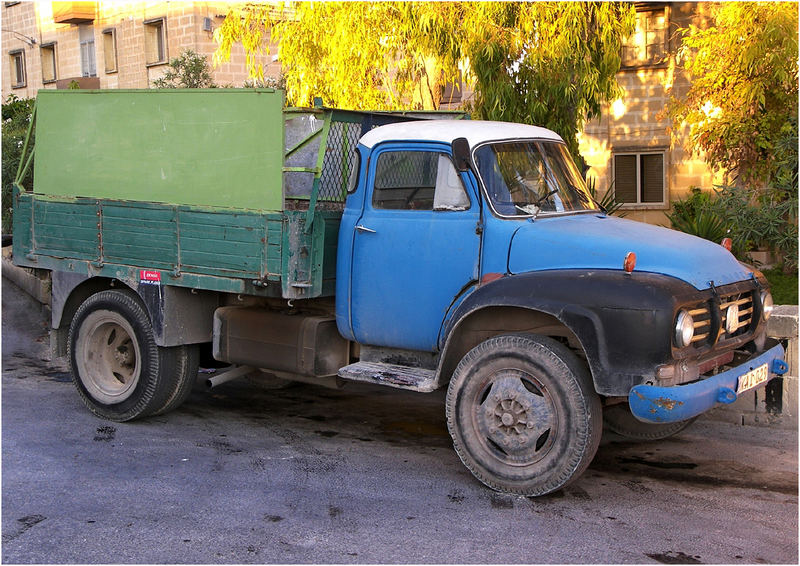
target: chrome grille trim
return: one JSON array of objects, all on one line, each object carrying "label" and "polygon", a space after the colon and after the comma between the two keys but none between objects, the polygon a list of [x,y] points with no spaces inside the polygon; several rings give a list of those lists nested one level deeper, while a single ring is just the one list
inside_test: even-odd
[{"label": "chrome grille trim", "polygon": [[[755,307],[752,292],[727,294],[720,297],[719,312],[719,326],[716,331],[715,342],[720,343],[732,338],[741,336],[753,330]],[[695,335],[690,343],[695,347],[701,347],[709,343],[714,331],[712,327],[712,301],[707,301],[692,306],[688,311],[694,320]],[[738,309],[737,322],[735,331],[729,334],[726,330],[728,308],[735,305]]]}]

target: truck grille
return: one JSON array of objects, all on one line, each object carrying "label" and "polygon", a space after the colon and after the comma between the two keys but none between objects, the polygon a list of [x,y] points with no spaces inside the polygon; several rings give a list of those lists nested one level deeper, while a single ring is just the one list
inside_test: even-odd
[{"label": "truck grille", "polygon": [[[744,335],[752,331],[754,314],[753,293],[742,293],[728,295],[720,297],[717,320],[711,315],[714,304],[711,300],[697,305],[688,311],[694,320],[695,333],[692,343],[696,348],[709,344],[722,343],[730,339]],[[736,318],[736,322],[729,333],[726,329],[728,325],[728,316],[729,310]]]}]

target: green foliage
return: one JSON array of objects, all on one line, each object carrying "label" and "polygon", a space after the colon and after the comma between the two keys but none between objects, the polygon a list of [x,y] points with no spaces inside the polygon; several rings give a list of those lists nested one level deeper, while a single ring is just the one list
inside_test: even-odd
[{"label": "green foliage", "polygon": [[749,251],[757,249],[770,249],[781,253],[789,266],[797,266],[798,239],[797,220],[797,199],[782,199],[780,194],[773,191],[765,192],[744,187],[724,186],[716,189],[716,196],[709,204],[708,209],[721,218],[727,227],[739,256],[746,259]]},{"label": "green foliage", "polygon": [[[34,99],[21,99],[12,94],[6,100],[2,107],[2,233],[11,233],[12,227],[12,184],[16,177],[25,140],[33,111]],[[33,181],[33,167],[31,167],[22,181],[22,185],[28,188],[32,187]]]},{"label": "green foliage", "polygon": [[615,75],[620,66],[621,41],[634,30],[634,9],[631,3],[561,2],[306,2],[294,4],[294,13],[281,16],[282,7],[252,4],[232,9],[214,35],[219,44],[214,61],[228,60],[234,42],[244,45],[251,77],[264,78],[258,58],[269,52],[268,40],[277,43],[286,78],[287,99],[291,106],[311,106],[314,97],[322,97],[326,104],[348,109],[375,110],[436,109],[441,101],[442,87],[461,75],[474,84],[475,95],[469,106],[476,117],[541,125],[553,129],[565,139],[574,157],[579,155],[576,135],[586,121],[598,115],[602,104],[620,95]]},{"label": "green foliage", "polygon": [[622,207],[624,203],[616,200],[614,187],[612,183],[608,190],[603,194],[602,198],[598,198],[596,186],[596,180],[594,177],[590,177],[587,181],[587,187],[593,200],[609,215],[615,215],[622,218],[628,214]]},{"label": "green foliage", "polygon": [[261,79],[251,79],[244,81],[243,88],[259,88],[286,89],[286,80],[285,76],[282,72],[278,78],[266,76]]},{"label": "green foliage", "polygon": [[680,53],[691,80],[687,94],[671,98],[668,113],[675,124],[687,123],[689,127],[688,149],[703,156],[712,167],[734,173],[737,177],[735,185],[718,187],[711,196],[696,199],[691,210],[678,202],[671,217],[674,225],[686,227],[685,217],[714,216],[724,224],[734,244],[734,251],[740,259],[749,260],[749,252],[755,249],[768,249],[781,253],[788,269],[796,269],[798,254],[798,35],[797,3],[717,3],[712,7],[713,25],[703,30],[693,27],[683,31],[683,46]]},{"label": "green foliage", "polygon": [[779,267],[763,271],[770,284],[773,297],[774,303],[778,305],[798,305],[798,274],[796,269],[792,272],[787,273]]},{"label": "green foliage", "polygon": [[[728,235],[728,229],[726,225],[716,212],[710,209],[711,198],[708,192],[702,192],[698,187],[693,187],[688,198],[679,200],[673,203],[672,213],[665,215],[671,220],[672,228],[690,234],[718,243]],[[734,253],[741,250],[733,249]]]},{"label": "green foliage", "polygon": [[677,214],[667,214],[672,224],[672,228],[716,243],[720,243],[728,234],[728,230],[722,219],[710,210],[701,209],[692,214],[683,213]]},{"label": "green foliage", "polygon": [[621,92],[616,80],[623,39],[634,31],[634,7],[629,3],[546,2],[516,3],[485,2],[474,5],[465,25],[471,32],[470,40],[462,51],[469,59],[472,74],[475,80],[475,98],[471,105],[477,118],[535,124],[554,130],[564,138],[573,156],[579,156],[576,134],[582,130],[585,122],[599,115],[602,104],[620,96]]},{"label": "green foliage", "polygon": [[192,50],[186,50],[179,56],[171,60],[168,64],[169,68],[161,78],[153,80],[153,87],[158,89],[175,88],[212,88],[216,86],[213,81],[206,56],[198,54]]},{"label": "green foliage", "polygon": [[[687,93],[675,93],[668,106],[668,113],[674,124],[679,125],[685,122],[689,127],[688,149],[696,153],[702,152],[708,163],[714,168],[737,172],[742,184],[771,184],[774,180],[774,162],[780,158],[776,142],[790,134],[793,120],[795,137],[798,111],[798,19],[797,3],[792,2],[721,2],[712,6],[713,25],[704,30],[694,26],[682,30],[683,42],[679,55],[692,82]],[[677,138],[681,132],[676,128],[672,133]]]},{"label": "green foliage", "polygon": [[717,242],[726,236],[732,238],[733,252],[740,260],[753,262],[748,253],[757,249],[770,249],[781,253],[788,268],[796,268],[798,240],[797,219],[797,199],[786,199],[777,191],[767,192],[735,186],[720,186],[712,194],[695,189],[688,199],[674,202],[672,213],[667,215],[675,229]]}]

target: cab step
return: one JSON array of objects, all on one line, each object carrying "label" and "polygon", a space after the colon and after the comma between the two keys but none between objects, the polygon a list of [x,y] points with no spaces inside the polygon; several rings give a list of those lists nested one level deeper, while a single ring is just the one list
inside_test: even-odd
[{"label": "cab step", "polygon": [[338,371],[339,378],[377,384],[421,392],[431,392],[438,388],[435,370],[419,368],[376,362],[365,362],[361,361],[342,368]]}]

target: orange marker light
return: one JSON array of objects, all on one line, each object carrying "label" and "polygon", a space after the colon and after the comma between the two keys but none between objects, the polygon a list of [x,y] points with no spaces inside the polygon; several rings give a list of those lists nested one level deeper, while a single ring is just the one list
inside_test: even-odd
[{"label": "orange marker light", "polygon": [[724,248],[730,252],[732,249],[732,239],[728,237],[724,237],[720,243]]},{"label": "orange marker light", "polygon": [[623,264],[623,268],[625,272],[630,273],[634,270],[636,263],[636,254],[633,252],[628,252],[625,257]]}]

